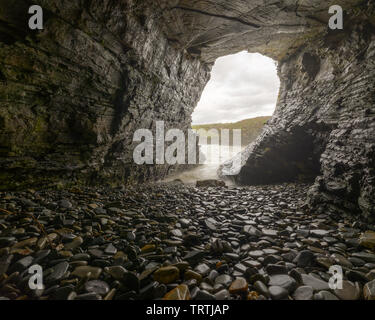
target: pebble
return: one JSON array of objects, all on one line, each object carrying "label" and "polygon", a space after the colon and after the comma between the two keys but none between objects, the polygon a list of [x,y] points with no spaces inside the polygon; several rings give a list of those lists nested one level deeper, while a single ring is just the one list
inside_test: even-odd
[{"label": "pebble", "polygon": [[73,270],[72,275],[77,276],[81,278],[87,277],[87,275],[89,279],[98,279],[100,275],[102,272],[102,268],[90,266],[78,266],[80,267],[76,267],[74,271]]},{"label": "pebble", "polygon": [[172,283],[179,279],[180,275],[180,272],[178,268],[173,266],[166,266],[168,267],[163,267],[157,270],[153,275],[154,280],[159,282],[162,283],[167,284]]},{"label": "pebble", "polygon": [[250,251],[249,254],[250,257],[254,258],[258,258],[264,256],[265,253],[261,250],[253,250],[255,251]]},{"label": "pebble", "polygon": [[197,272],[195,272],[191,270],[186,270],[188,271],[185,271],[184,275],[184,279],[187,280],[195,279],[199,284],[202,280],[202,275]]},{"label": "pebble", "polygon": [[272,299],[275,300],[283,300],[288,298],[288,290],[285,289],[285,288],[278,286],[270,286],[269,288],[269,292]]},{"label": "pebble", "polygon": [[339,300],[339,298],[330,292],[328,291],[320,291],[314,295],[314,300]]},{"label": "pebble", "polygon": [[60,280],[66,273],[67,272],[69,267],[69,263],[65,261],[60,263],[59,263],[53,267],[52,268],[53,271],[52,272],[46,279],[47,282],[49,282],[53,283]]},{"label": "pebble", "polygon": [[374,250],[375,248],[375,232],[373,231],[366,231],[360,236],[359,240],[359,244],[364,247],[370,249]]},{"label": "pebble", "polygon": [[227,300],[230,296],[230,294],[228,290],[224,289],[221,290],[216,293],[215,294],[215,299],[218,300]]},{"label": "pebble", "polygon": [[13,264],[11,268],[10,267],[10,272],[14,272],[18,271],[20,272],[24,270],[31,265],[34,259],[32,256],[28,256],[23,258],[22,258]]},{"label": "pebble", "polygon": [[89,293],[81,294],[76,296],[75,299],[76,300],[102,300],[102,297],[98,294],[95,293],[95,292],[91,292]]},{"label": "pebble", "polygon": [[216,299],[215,295],[213,295],[208,292],[203,290],[199,290],[196,295],[195,298],[195,300],[216,300]]},{"label": "pebble", "polygon": [[293,261],[298,267],[300,267],[304,268],[313,265],[315,258],[315,256],[311,251],[307,250],[302,250],[302,251],[298,253],[298,254]]},{"label": "pebble", "polygon": [[196,266],[195,271],[204,276],[208,274],[210,271],[210,267],[205,264],[198,264],[200,265]]},{"label": "pebble", "polygon": [[59,203],[59,206],[63,208],[70,209],[68,208],[72,208],[73,204],[72,206],[72,203],[67,200],[63,199],[65,200],[61,200]]},{"label": "pebble", "polygon": [[370,253],[366,252],[356,252],[358,253],[353,253],[352,256],[363,260],[366,262],[373,263],[375,263],[375,254]]},{"label": "pebble", "polygon": [[190,294],[188,286],[184,284],[178,286],[177,287],[169,292],[164,296],[163,300],[190,300]]},{"label": "pebble", "polygon": [[329,235],[330,231],[318,229],[314,230],[310,230],[310,235],[320,238],[322,238]]},{"label": "pebble", "polygon": [[269,296],[270,298],[270,293],[267,287],[264,283],[260,281],[256,281],[253,285],[257,292],[258,292],[262,295],[268,298]]},{"label": "pebble", "polygon": [[110,289],[107,283],[103,281],[95,280],[91,280],[85,283],[85,289],[86,291],[92,293],[90,292],[95,293],[102,296],[108,293]]},{"label": "pebble", "polygon": [[56,300],[66,300],[70,294],[74,291],[74,286],[72,285],[68,285],[56,289],[56,290],[52,295],[53,299]]},{"label": "pebble", "polygon": [[287,274],[287,268],[285,266],[276,264],[268,264],[266,268],[267,273],[270,275],[283,274]]},{"label": "pebble", "polygon": [[342,289],[338,288],[339,289],[334,290],[334,294],[342,300],[357,300],[360,298],[361,294],[361,290],[358,284],[359,283],[354,283],[350,281],[344,280],[343,279],[342,284],[343,285]]},{"label": "pebble", "polygon": [[296,281],[291,277],[288,275],[272,275],[271,277],[270,275],[270,280],[268,284],[270,286],[279,287],[284,288],[288,293],[292,292],[296,289],[297,285]]},{"label": "pebble", "polygon": [[232,280],[231,276],[230,276],[226,274],[222,274],[224,275],[219,275],[215,280],[215,284],[221,284],[225,286],[227,286],[231,284]]},{"label": "pebble", "polygon": [[309,286],[299,286],[295,291],[293,295],[293,298],[296,300],[312,300],[313,298],[313,288]]},{"label": "pebble", "polygon": [[122,266],[111,266],[109,267],[105,267],[104,270],[107,273],[111,275],[114,279],[118,280],[122,280],[127,272],[127,270]]},{"label": "pebble", "polygon": [[117,253],[117,248],[111,243],[105,248],[104,253],[114,255]]},{"label": "pebble", "polygon": [[329,286],[327,282],[319,279],[311,275],[303,274],[302,275],[302,281],[303,285],[307,286],[312,287],[314,291],[318,291],[329,290]]},{"label": "pebble", "polygon": [[154,252],[156,248],[156,245],[152,244],[148,244],[146,245],[141,248],[141,252],[143,253],[147,253]]},{"label": "pebble", "polygon": [[347,267],[348,268],[352,268],[353,266],[353,264],[347,259],[343,256],[337,253],[335,253],[331,255],[331,257],[335,262],[336,264]]},{"label": "pebble", "polygon": [[367,300],[375,300],[375,280],[372,281],[365,284],[363,291],[364,297]]},{"label": "pebble", "polygon": [[72,250],[80,246],[83,242],[83,238],[79,236],[80,237],[73,238],[75,239],[71,242],[64,245],[65,250]]},{"label": "pebble", "polygon": [[243,278],[241,277],[237,277],[232,283],[229,288],[229,292],[232,294],[237,294],[246,293],[248,290],[248,285],[247,281]]}]

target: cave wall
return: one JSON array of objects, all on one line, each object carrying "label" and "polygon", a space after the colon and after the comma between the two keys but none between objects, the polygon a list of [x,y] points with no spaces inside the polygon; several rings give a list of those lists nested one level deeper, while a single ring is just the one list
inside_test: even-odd
[{"label": "cave wall", "polygon": [[327,145],[321,156],[321,173],[316,180],[315,184],[309,193],[309,203],[312,208],[317,208],[321,211],[329,211],[343,214],[348,213],[360,214],[370,220],[375,221],[375,30],[374,25],[361,24],[340,43],[335,54],[336,58],[333,62],[333,71],[340,70],[334,78],[334,83],[338,84],[330,94],[323,105],[323,114],[318,113],[318,117],[324,122],[324,114],[328,113],[328,121],[336,125],[330,133]]},{"label": "cave wall", "polygon": [[[374,168],[375,122],[375,30],[373,25],[362,22],[358,24],[354,23],[342,31],[329,32],[304,46],[292,57],[280,63],[279,72],[281,83],[280,93],[276,111],[259,138],[243,152],[243,166],[235,179],[238,183],[251,184],[276,183],[286,181],[316,181],[309,193],[309,203],[312,209],[337,212],[349,212],[369,217],[374,216],[375,182]],[[227,163],[228,168],[233,164]]]},{"label": "cave wall", "polygon": [[0,0],[0,166],[0,189],[14,189],[55,185],[98,183],[120,184],[126,182],[143,181],[164,176],[172,167],[168,165],[138,166],[133,163],[133,134],[136,129],[153,129],[157,120],[164,120],[167,128],[190,128],[191,114],[209,77],[210,65],[201,63],[198,59],[174,48],[156,26],[154,15],[158,8],[147,1],[113,1],[109,0],[75,1],[32,1],[44,9],[44,31],[32,31],[27,27],[29,16],[27,12],[31,2],[20,0],[10,5],[8,1]]}]

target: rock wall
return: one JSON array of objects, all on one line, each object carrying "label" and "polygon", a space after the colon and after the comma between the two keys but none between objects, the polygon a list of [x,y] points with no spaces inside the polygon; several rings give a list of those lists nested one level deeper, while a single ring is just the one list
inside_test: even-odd
[{"label": "rock wall", "polygon": [[367,217],[375,214],[374,200],[375,196],[374,154],[375,142],[375,63],[375,30],[373,24],[354,24],[341,32],[331,32],[301,48],[294,56],[280,63],[279,72],[282,84],[278,104],[275,113],[256,142],[249,146],[242,155],[243,166],[234,180],[244,184],[258,184],[297,180],[312,181],[318,176],[315,184],[309,194],[309,203],[313,209],[317,208],[339,212],[361,213]]},{"label": "rock wall", "polygon": [[154,128],[156,120],[164,120],[167,127],[185,129],[190,127],[192,112],[209,77],[210,65],[204,64],[182,51],[174,49],[156,26],[154,14],[159,10],[148,1],[62,1],[33,1],[44,9],[44,31],[32,31],[27,27],[29,2],[19,0],[11,6],[8,1],[0,1],[0,168],[0,189],[8,189],[72,184],[137,182],[164,176],[172,167],[167,165],[149,166],[134,165],[132,141],[134,130]]},{"label": "rock wall", "polygon": [[[361,25],[348,36],[332,57],[337,57],[333,62],[333,71],[340,70],[334,78],[333,91],[322,91],[327,93],[327,97],[322,105],[324,113],[317,113],[322,122],[335,124],[334,128],[330,133],[326,147],[320,158],[321,172],[309,194],[310,205],[321,210],[328,210],[333,212],[362,214],[366,218],[375,221],[375,70],[375,30],[374,25]],[[325,121],[324,114],[329,115]]]}]

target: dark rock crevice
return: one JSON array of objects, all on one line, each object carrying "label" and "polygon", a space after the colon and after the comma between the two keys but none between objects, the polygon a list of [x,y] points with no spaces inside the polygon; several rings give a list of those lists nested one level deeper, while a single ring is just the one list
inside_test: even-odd
[{"label": "dark rock crevice", "polygon": [[245,184],[260,185],[265,184],[295,181],[306,182],[313,182],[320,172],[320,158],[328,141],[328,137],[332,129],[328,126],[314,124],[310,124],[303,127],[297,127],[285,132],[278,132],[277,136],[262,137],[261,143],[256,149],[248,148],[248,150],[251,154],[251,167],[245,165],[241,171],[240,175],[235,177],[236,181],[241,184]]}]

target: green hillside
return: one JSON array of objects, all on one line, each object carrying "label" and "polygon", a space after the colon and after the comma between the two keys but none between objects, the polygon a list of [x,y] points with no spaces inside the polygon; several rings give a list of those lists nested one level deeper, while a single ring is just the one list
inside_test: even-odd
[{"label": "green hillside", "polygon": [[[247,119],[234,123],[223,123],[211,124],[193,125],[192,128],[197,130],[202,129],[208,130],[212,129],[216,129],[220,134],[220,129],[230,129],[230,143],[232,144],[233,139],[232,138],[232,129],[242,129],[242,145],[245,146],[249,144],[255,140],[257,136],[261,133],[262,128],[271,117],[267,116],[265,117],[259,117],[255,118]],[[207,135],[209,142],[211,136]]]}]

